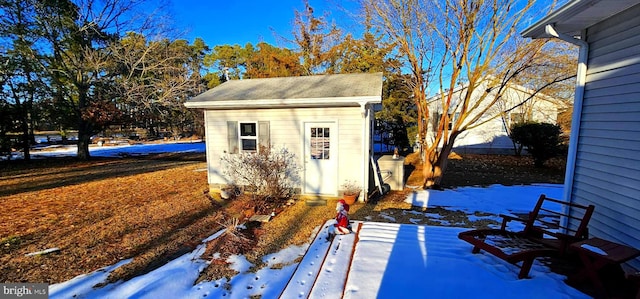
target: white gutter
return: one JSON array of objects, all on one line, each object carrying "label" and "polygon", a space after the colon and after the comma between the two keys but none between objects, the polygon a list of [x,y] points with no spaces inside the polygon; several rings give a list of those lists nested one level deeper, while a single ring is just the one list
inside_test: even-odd
[{"label": "white gutter", "polygon": [[343,97],[333,98],[329,97],[311,98],[287,99],[282,98],[278,99],[227,100],[199,100],[200,98],[196,97],[184,103],[185,107],[190,108],[219,109],[236,109],[259,108],[284,108],[307,107],[333,107],[341,105],[352,105],[357,104],[361,106],[364,112],[364,104],[375,103],[381,103],[381,96],[355,96],[351,97]]},{"label": "white gutter", "polygon": [[[549,35],[575,45],[579,46],[579,52],[573,110],[573,114],[571,126],[570,140],[568,152],[563,195],[565,201],[571,203],[573,199],[572,196],[573,182],[575,171],[579,133],[586,78],[589,47],[588,43],[584,41],[562,33],[558,33],[550,23],[545,26],[545,32]],[[569,221],[568,217],[562,217],[560,226],[567,227]],[[568,205],[564,213],[569,214]]]}]

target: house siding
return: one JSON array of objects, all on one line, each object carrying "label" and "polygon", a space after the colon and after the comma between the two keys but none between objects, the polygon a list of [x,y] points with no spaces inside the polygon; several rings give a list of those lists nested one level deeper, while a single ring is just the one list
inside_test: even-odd
[{"label": "house siding", "polygon": [[[640,5],[636,5],[618,15],[586,29],[586,41],[590,44],[587,76],[578,139],[576,162],[571,195],[573,202],[580,204],[592,204],[596,206],[595,211],[589,226],[591,235],[630,245],[640,249],[640,74],[640,17]],[[629,263],[636,269],[640,269],[640,258]]]},{"label": "house siding", "polygon": [[[357,169],[364,169],[362,153],[363,142],[362,137],[366,119],[362,117],[361,107],[337,107],[335,108],[307,108],[273,109],[214,110],[205,110],[205,118],[207,137],[208,179],[208,183],[213,186],[220,185],[228,183],[222,172],[221,158],[227,149],[227,121],[268,121],[270,129],[269,136],[271,146],[276,148],[285,147],[297,156],[300,167],[304,165],[303,157],[304,153],[303,143],[304,123],[309,122],[335,122],[338,136],[337,141],[337,163],[338,175],[336,179],[336,186],[340,186],[345,180],[352,180],[364,185],[361,172],[350,170]],[[304,170],[300,171],[300,177],[304,178]]]},{"label": "house siding", "polygon": [[[503,111],[510,110],[507,118],[513,113],[521,113],[527,115],[527,121],[542,122],[556,124],[558,115],[558,104],[539,96],[535,96],[530,99],[530,94],[519,89],[509,87],[504,92],[502,96],[503,101],[498,102],[479,118],[476,124],[483,123],[483,124],[463,132],[456,139],[454,145],[454,151],[461,154],[473,153],[492,154],[514,154],[514,146],[512,141],[509,137],[502,118],[497,116]],[[490,96],[483,101],[478,109],[471,112],[470,119],[482,109],[484,109],[494,99]],[[483,85],[476,88],[472,97],[473,99],[477,99],[487,89],[484,82]],[[429,107],[430,111],[442,111],[440,101],[436,100],[431,102]],[[429,121],[428,139],[434,137],[433,121]],[[460,91],[454,94],[454,102],[458,100],[461,93]],[[507,127],[511,122],[507,120]]]}]

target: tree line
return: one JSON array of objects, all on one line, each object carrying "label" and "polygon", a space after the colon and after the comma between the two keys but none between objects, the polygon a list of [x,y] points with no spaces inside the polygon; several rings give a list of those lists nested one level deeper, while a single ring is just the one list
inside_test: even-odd
[{"label": "tree line", "polygon": [[[517,0],[477,1],[455,0],[422,1],[418,0],[360,0],[362,35],[356,36],[332,24],[329,13],[317,14],[307,0],[303,0],[304,10],[294,12],[292,35],[286,48],[263,43],[240,45],[208,45],[200,38],[191,42],[171,36],[162,8],[151,14],[143,11],[145,1],[129,0],[0,0],[0,85],[0,150],[6,152],[12,147],[20,148],[28,160],[35,130],[77,131],[78,159],[89,159],[90,138],[108,128],[141,129],[150,137],[167,130],[175,135],[202,131],[202,117],[199,111],[185,109],[183,103],[188,99],[227,80],[271,77],[363,72],[384,72],[383,109],[376,113],[377,127],[393,136],[395,145],[403,148],[417,142],[424,163],[425,187],[438,184],[446,167],[447,158],[458,135],[485,122],[489,113],[491,119],[503,117],[512,107],[499,107],[505,91],[510,84],[521,84],[536,93],[544,92],[554,97],[570,98],[570,78],[573,74],[574,50],[547,40],[526,41],[518,37],[523,18],[530,17],[535,1]],[[463,82],[468,87],[460,96],[453,93]],[[434,102],[438,107],[438,114],[433,112]],[[427,135],[430,124],[434,134]]]},{"label": "tree line", "polygon": [[67,131],[77,131],[78,159],[89,159],[90,137],[112,127],[127,129],[143,129],[148,136],[155,136],[161,130],[167,130],[176,135],[187,132],[202,131],[202,115],[196,111],[186,109],[183,104],[188,99],[227,80],[284,76],[298,76],[318,74],[386,71],[390,48],[369,30],[359,39],[343,32],[328,22],[326,15],[317,16],[307,1],[304,10],[295,12],[293,50],[264,43],[240,45],[218,45],[211,47],[199,38],[191,43],[183,39],[168,38],[161,16],[142,13],[142,2],[129,0],[55,0],[47,1],[25,0],[1,0],[0,5],[0,61],[2,65],[0,99],[0,147],[5,154],[13,147],[23,150],[25,159],[29,159],[29,149],[34,143],[34,130],[57,130],[64,136]]}]

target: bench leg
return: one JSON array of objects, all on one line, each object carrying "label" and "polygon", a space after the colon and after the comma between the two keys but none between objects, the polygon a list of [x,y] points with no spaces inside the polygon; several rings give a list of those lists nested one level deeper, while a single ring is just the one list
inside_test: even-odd
[{"label": "bench leg", "polygon": [[533,258],[529,259],[525,259],[522,263],[521,269],[519,273],[518,278],[521,279],[528,278],[528,274],[530,270],[535,259]]},{"label": "bench leg", "polygon": [[598,273],[601,268],[607,265],[607,261],[604,259],[599,259],[594,261],[583,251],[579,251],[579,257],[580,257],[584,267],[581,272],[576,275],[577,280],[587,276],[595,287],[598,296],[607,297],[605,287]]},{"label": "bench leg", "polygon": [[472,253],[475,254],[479,253],[480,252],[480,248],[476,246],[474,246],[472,250]]}]

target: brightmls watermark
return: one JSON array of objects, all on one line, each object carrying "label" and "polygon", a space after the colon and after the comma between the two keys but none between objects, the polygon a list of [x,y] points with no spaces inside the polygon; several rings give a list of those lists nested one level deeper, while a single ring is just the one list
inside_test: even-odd
[{"label": "brightmls watermark", "polygon": [[17,298],[24,299],[44,299],[49,298],[48,291],[48,284],[44,283],[0,283],[0,299],[13,299]]}]

